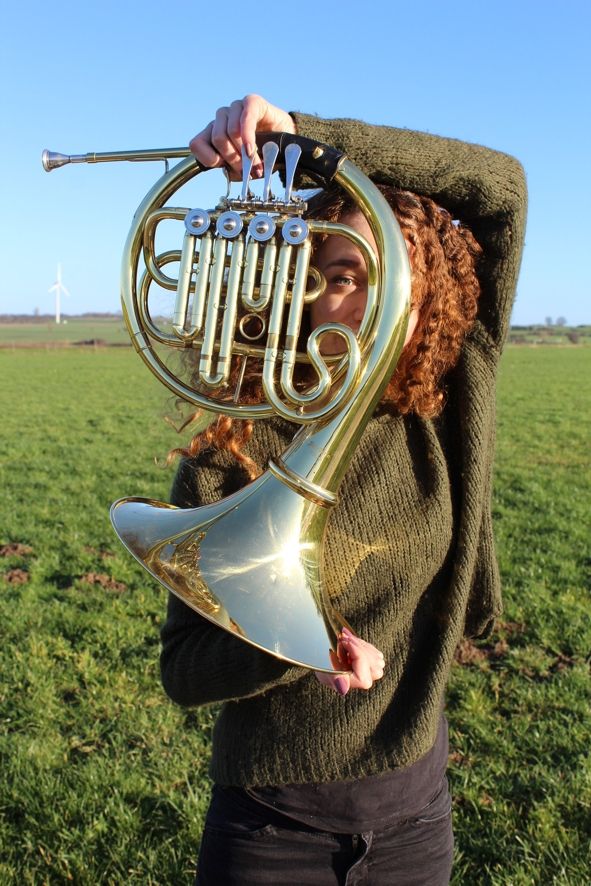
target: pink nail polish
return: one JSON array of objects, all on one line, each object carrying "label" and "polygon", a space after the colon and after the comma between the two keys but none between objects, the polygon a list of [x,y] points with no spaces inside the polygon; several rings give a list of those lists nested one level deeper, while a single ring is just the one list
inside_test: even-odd
[{"label": "pink nail polish", "polygon": [[340,676],[335,678],[335,688],[338,693],[342,696],[346,695],[348,691],[349,687],[347,679],[344,677]]}]

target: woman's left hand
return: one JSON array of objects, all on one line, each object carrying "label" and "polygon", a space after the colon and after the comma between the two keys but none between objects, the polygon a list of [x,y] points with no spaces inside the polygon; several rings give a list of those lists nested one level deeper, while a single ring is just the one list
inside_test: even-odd
[{"label": "woman's left hand", "polygon": [[347,673],[336,675],[320,672],[315,672],[316,677],[320,683],[333,689],[343,696],[351,689],[370,689],[376,680],[383,678],[385,664],[384,656],[376,647],[356,636],[348,628],[343,628],[340,637],[337,649],[337,654],[331,653],[333,664],[336,669],[348,669]]}]

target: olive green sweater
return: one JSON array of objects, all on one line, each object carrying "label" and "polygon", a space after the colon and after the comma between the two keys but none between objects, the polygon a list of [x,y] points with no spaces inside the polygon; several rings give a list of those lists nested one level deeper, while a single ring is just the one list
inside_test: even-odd
[{"label": "olive green sweater", "polygon": [[[464,345],[460,362],[447,378],[447,405],[437,421],[378,414],[369,423],[340,489],[339,502],[331,513],[325,559],[332,600],[359,633],[384,651],[386,674],[369,692],[353,691],[343,698],[319,684],[311,672],[284,664],[212,625],[171,595],[162,637],[161,676],[168,695],[182,706],[224,701],[215,727],[211,774],[218,783],[244,786],[333,781],[378,774],[416,761],[432,746],[455,648],[464,635],[481,635],[502,608],[491,520],[491,480],[494,444],[496,370],[509,320],[524,238],[526,194],[523,170],[513,158],[481,147],[429,135],[346,120],[325,120],[295,113],[298,133],[339,148],[374,179],[430,196],[469,226],[485,251],[479,269],[482,291],[477,322]],[[185,507],[217,500],[245,483],[244,476],[226,454],[209,451],[181,465],[173,486],[172,502]],[[260,464],[285,450],[295,429],[281,419],[258,421],[247,452]]]}]

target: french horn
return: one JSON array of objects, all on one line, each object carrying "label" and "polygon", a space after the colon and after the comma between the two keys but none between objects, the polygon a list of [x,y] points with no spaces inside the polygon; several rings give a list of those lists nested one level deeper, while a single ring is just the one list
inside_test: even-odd
[{"label": "french horn", "polygon": [[[328,517],[337,500],[337,491],[365,427],[396,366],[406,333],[410,292],[410,271],[406,246],[393,212],[377,188],[345,155],[326,145],[286,133],[267,133],[256,137],[264,166],[262,196],[253,196],[250,187],[251,160],[244,154],[242,192],[233,199],[227,194],[214,209],[168,206],[174,193],[203,169],[185,148],[68,156],[44,151],[43,164],[47,171],[67,163],[166,159],[166,171],[144,198],[133,219],[122,258],[121,283],[123,314],[133,345],[147,366],[173,394],[203,409],[237,418],[264,419],[276,414],[301,426],[286,451],[270,459],[264,473],[239,491],[215,503],[184,510],[163,502],[131,497],[118,500],[111,507],[111,521],[123,545],[158,582],[207,619],[246,642],[289,663],[332,673],[341,667],[335,655],[340,631],[347,623],[332,605],[323,580],[323,543]],[[311,332],[303,349],[299,344],[305,306],[322,295],[326,281],[313,265],[312,237],[334,234],[349,238],[360,250],[367,264],[369,297],[358,333],[341,324],[323,324]],[[351,196],[368,221],[377,245],[377,255],[366,239],[345,224],[306,217],[306,202],[294,188],[296,172],[323,186],[333,182]],[[166,329],[150,314],[149,295],[153,283],[176,294],[172,323]],[[262,402],[252,404],[240,402],[241,380],[249,360],[262,364]],[[182,248],[156,254],[155,232],[166,218],[184,227]],[[159,352],[166,346],[190,356],[194,372],[189,382],[174,372]],[[322,353],[322,339],[336,335],[343,343],[342,353],[330,357]],[[283,171],[284,193],[278,198],[270,191],[273,170]],[[307,364],[311,381],[303,387],[293,380],[297,363]],[[169,264],[179,266],[176,278],[169,275]],[[170,170],[168,159],[182,159]]]}]

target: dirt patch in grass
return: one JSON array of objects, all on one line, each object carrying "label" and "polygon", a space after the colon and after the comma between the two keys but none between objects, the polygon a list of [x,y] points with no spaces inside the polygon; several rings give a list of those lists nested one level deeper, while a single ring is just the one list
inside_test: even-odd
[{"label": "dirt patch in grass", "polygon": [[112,551],[97,548],[89,545],[84,547],[85,552],[96,556],[102,560],[112,559],[115,555]]},{"label": "dirt patch in grass", "polygon": [[29,580],[29,573],[25,570],[19,568],[15,568],[7,572],[4,577],[7,582],[12,585],[18,585],[27,583]]},{"label": "dirt patch in grass", "polygon": [[16,542],[12,542],[0,546],[0,557],[11,557],[15,556],[22,557],[32,554],[33,550],[30,546]]},{"label": "dirt patch in grass", "polygon": [[524,633],[526,626],[523,622],[501,621],[497,621],[497,631],[504,633],[508,635],[516,634],[520,634]]},{"label": "dirt patch in grass", "polygon": [[509,645],[506,640],[502,639],[493,644],[477,645],[468,639],[464,639],[459,645],[456,651],[455,660],[459,665],[469,665],[486,660],[494,660],[502,658],[508,651]]},{"label": "dirt patch in grass", "polygon": [[104,573],[89,572],[79,577],[80,582],[91,585],[97,585],[104,588],[104,589],[121,593],[127,589],[127,585],[123,582],[117,581],[110,576]]},{"label": "dirt patch in grass", "polygon": [[573,668],[577,663],[577,658],[573,656],[567,655],[559,652],[555,660],[549,669],[551,673],[557,673]]},{"label": "dirt patch in grass", "polygon": [[455,661],[461,665],[470,665],[488,660],[493,661],[503,658],[509,650],[508,638],[516,634],[521,634],[526,630],[526,625],[520,622],[498,621],[496,627],[496,633],[501,635],[497,641],[488,643],[476,642],[465,638],[459,645],[455,654]]}]

